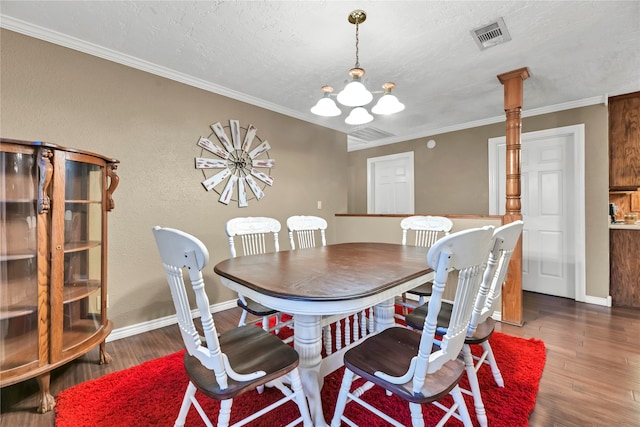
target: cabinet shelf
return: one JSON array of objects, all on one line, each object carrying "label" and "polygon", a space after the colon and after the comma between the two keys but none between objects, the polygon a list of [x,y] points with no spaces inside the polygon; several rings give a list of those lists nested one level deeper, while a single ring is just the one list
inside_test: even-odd
[{"label": "cabinet shelf", "polygon": [[0,369],[4,371],[17,368],[21,366],[38,360],[38,353],[34,349],[34,345],[38,343],[37,329],[33,329],[19,336],[11,337],[3,337],[3,356],[1,360],[1,365]]},{"label": "cabinet shelf", "polygon": [[13,261],[34,258],[38,255],[37,254],[34,248],[32,252],[16,253],[14,253],[0,254],[0,262],[7,261]]},{"label": "cabinet shelf", "polygon": [[32,198],[28,197],[10,197],[12,198],[7,198],[1,201],[0,200],[0,205],[17,204],[33,204],[35,205],[36,200]]},{"label": "cabinet shelf", "polygon": [[80,319],[75,322],[72,329],[65,329],[63,335],[63,348],[67,349],[80,343],[88,339],[96,333],[100,326],[100,324],[92,319]]},{"label": "cabinet shelf", "polygon": [[75,200],[65,200],[65,203],[68,204],[101,204],[101,201],[97,200],[73,199]]},{"label": "cabinet shelf", "polygon": [[65,248],[64,253],[70,253],[83,251],[97,247],[101,245],[101,241],[80,241],[76,242],[69,242],[65,244]]},{"label": "cabinet shelf", "polygon": [[37,311],[38,296],[37,293],[37,283],[35,278],[29,276],[30,270],[24,271],[22,277],[12,277],[14,271],[7,267],[7,272],[0,287],[0,321],[6,320],[16,317],[31,315]]},{"label": "cabinet shelf", "polygon": [[37,311],[37,306],[29,306],[11,305],[13,306],[0,307],[0,320],[6,320],[11,318],[25,316],[33,314]]},{"label": "cabinet shelf", "polygon": [[69,284],[65,284],[64,289],[63,303],[66,304],[76,301],[80,300],[89,296],[100,290],[100,282],[97,280],[85,280],[83,281],[75,281]]}]

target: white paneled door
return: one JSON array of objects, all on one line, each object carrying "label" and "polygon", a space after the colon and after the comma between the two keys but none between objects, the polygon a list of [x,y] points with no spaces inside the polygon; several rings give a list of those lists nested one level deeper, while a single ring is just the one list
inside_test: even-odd
[{"label": "white paneled door", "polygon": [[574,286],[572,242],[573,238],[569,222],[574,215],[574,207],[572,177],[570,167],[572,163],[568,135],[564,135],[531,141],[523,144],[521,169],[522,173],[522,213],[526,226],[523,230],[523,249],[528,255],[523,264],[522,286],[524,290],[571,298],[575,298]]},{"label": "white paneled door", "polygon": [[391,155],[367,159],[368,187],[368,214],[414,214],[414,160],[413,151]]},{"label": "white paneled door", "polygon": [[[584,207],[583,186],[580,182],[581,170],[581,152],[575,149],[577,143],[575,133],[563,131],[561,129],[522,134],[521,171],[521,196],[524,225],[523,234],[523,257],[522,286],[524,290],[581,300],[584,293],[582,272],[584,260],[583,237]],[[503,137],[490,140],[489,156],[493,158],[491,186],[490,192],[498,197],[492,197],[490,212],[503,215],[505,211],[506,164],[505,159],[506,144]]]}]

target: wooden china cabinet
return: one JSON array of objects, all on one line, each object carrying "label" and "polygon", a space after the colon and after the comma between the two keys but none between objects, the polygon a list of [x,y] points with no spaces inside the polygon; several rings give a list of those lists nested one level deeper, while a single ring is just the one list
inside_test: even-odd
[{"label": "wooden china cabinet", "polygon": [[50,411],[56,404],[49,390],[50,371],[86,353],[96,346],[100,346],[100,363],[109,363],[110,357],[105,350],[105,340],[113,326],[107,315],[107,214],[114,206],[112,195],[119,181],[116,171],[119,161],[101,155],[47,143],[0,139],[0,388],[36,377],[40,387],[39,412]]}]

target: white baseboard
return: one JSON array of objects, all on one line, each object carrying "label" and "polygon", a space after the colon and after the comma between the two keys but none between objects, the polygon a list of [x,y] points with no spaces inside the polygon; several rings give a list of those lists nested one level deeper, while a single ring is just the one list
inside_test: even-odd
[{"label": "white baseboard", "polygon": [[583,302],[591,304],[604,306],[609,307],[613,306],[612,305],[612,301],[611,296],[607,296],[606,298],[596,297],[586,295]]},{"label": "white baseboard", "polygon": [[[147,332],[177,323],[177,316],[174,315],[164,317],[121,328],[114,329],[108,337],[105,342],[109,342],[128,337]],[[214,313],[237,307],[237,303],[235,299],[221,303],[210,305],[210,312]],[[192,315],[194,318],[199,317],[199,312],[197,309],[192,311]]]},{"label": "white baseboard", "polygon": [[[114,329],[107,338],[105,342],[109,342],[136,335],[175,324],[177,324],[177,315],[171,315],[160,318],[120,328]],[[237,307],[236,299],[227,301],[209,306],[211,313],[214,313]],[[193,309],[191,315],[195,318],[199,317],[199,313],[197,309]],[[407,298],[417,301],[418,297],[414,295],[408,294]]]},{"label": "white baseboard", "polygon": [[[589,296],[585,296],[584,301],[580,301],[576,300],[576,301],[581,302],[609,307],[611,307],[611,295],[606,298],[597,297]],[[497,321],[501,321],[502,315],[501,311],[495,311],[491,317]]]},{"label": "white baseboard", "polygon": [[[172,325],[177,323],[177,315],[172,315],[121,328],[114,329],[105,341],[109,342],[128,337],[143,333],[167,326]],[[212,305],[210,307],[211,313],[214,313],[237,307],[236,299]],[[602,306],[611,307],[611,296],[604,298],[598,297],[586,296],[583,302]],[[501,312],[495,311],[492,317],[495,321],[501,321]],[[198,310],[193,310],[192,314],[194,318],[199,317]],[[417,300],[417,297],[409,294],[408,298]]]}]

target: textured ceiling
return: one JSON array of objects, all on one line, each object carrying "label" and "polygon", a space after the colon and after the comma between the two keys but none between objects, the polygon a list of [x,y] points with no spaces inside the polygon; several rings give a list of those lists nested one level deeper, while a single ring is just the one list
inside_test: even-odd
[{"label": "textured ceiling", "polygon": [[[317,1],[258,2],[250,1],[1,1],[0,24],[9,29],[83,51],[350,134],[364,129],[344,124],[348,109],[343,107],[341,117],[319,118],[308,111],[321,96],[320,87],[326,84],[342,89],[355,62],[355,27],[346,20],[351,11],[362,7],[367,13],[367,21],[360,26],[360,64],[367,72],[363,80],[370,90],[380,90],[383,83],[391,80],[398,86],[394,92],[407,108],[394,116],[378,116],[363,128],[386,132],[393,136],[367,142],[349,137],[350,150],[420,137],[477,124],[496,122],[503,119],[503,90],[496,75],[527,66],[532,76],[524,84],[524,115],[602,102],[609,96],[640,90],[640,1],[371,1],[367,2]],[[471,37],[471,30],[494,21],[502,16],[513,40],[481,51]]]}]

